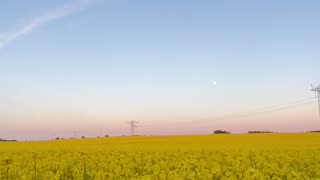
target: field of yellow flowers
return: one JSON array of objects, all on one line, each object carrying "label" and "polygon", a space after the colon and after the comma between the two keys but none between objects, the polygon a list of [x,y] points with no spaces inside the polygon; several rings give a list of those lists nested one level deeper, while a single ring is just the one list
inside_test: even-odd
[{"label": "field of yellow flowers", "polygon": [[61,140],[37,142],[0,142],[0,179],[27,180],[65,180],[69,179],[96,180],[147,179],[145,180],[162,179],[242,179],[315,179],[320,178],[320,134],[247,134],[245,135],[218,135],[196,136],[172,136],[156,137],[148,136],[126,137],[116,137],[88,139]]}]

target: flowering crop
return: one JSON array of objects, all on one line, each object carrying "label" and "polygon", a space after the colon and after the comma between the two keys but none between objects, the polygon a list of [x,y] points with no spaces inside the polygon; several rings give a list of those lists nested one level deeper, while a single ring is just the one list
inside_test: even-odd
[{"label": "flowering crop", "polygon": [[192,136],[152,137],[127,137],[69,140],[63,140],[40,142],[6,142],[0,143],[0,179],[42,180],[63,180],[72,179],[95,180],[144,179],[148,180],[159,179],[282,179],[313,179],[320,178],[320,134],[251,134],[249,135],[226,135]]}]

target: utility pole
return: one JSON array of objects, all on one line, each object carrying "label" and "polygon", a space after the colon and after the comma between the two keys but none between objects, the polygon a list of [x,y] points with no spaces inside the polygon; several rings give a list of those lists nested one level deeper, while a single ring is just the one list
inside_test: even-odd
[{"label": "utility pole", "polygon": [[137,125],[138,121],[132,121],[134,120],[128,122],[130,126],[131,130],[131,136],[134,136],[134,129],[138,127],[137,126],[136,123]]},{"label": "utility pole", "polygon": [[73,133],[74,134],[74,138],[77,138],[78,132],[76,129]]},{"label": "utility pole", "polygon": [[320,117],[320,84],[319,86],[315,88],[311,85],[312,87],[311,91],[314,91],[315,92],[315,96],[318,100],[319,115],[319,119]]}]

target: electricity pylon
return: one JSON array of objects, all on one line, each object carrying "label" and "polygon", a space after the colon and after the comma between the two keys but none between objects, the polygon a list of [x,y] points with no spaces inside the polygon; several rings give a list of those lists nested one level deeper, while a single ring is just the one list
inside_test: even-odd
[{"label": "electricity pylon", "polygon": [[134,136],[134,129],[138,127],[137,126],[136,123],[137,125],[138,121],[132,121],[134,120],[128,122],[130,126],[131,130],[131,136]]},{"label": "electricity pylon", "polygon": [[315,92],[315,96],[318,100],[318,104],[319,108],[318,106],[319,110],[319,119],[320,117],[320,84],[319,86],[315,88],[311,85],[312,89],[310,90]]}]

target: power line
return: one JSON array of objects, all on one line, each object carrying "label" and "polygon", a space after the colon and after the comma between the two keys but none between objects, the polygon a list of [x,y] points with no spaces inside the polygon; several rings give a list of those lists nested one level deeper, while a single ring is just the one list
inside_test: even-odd
[{"label": "power line", "polygon": [[289,109],[297,107],[306,105],[316,103],[316,101],[312,100],[314,101],[302,102],[304,103],[293,104],[285,106],[274,108],[263,110],[252,112],[236,116],[226,117],[218,118],[221,119],[235,119],[251,116],[259,114],[272,112],[277,111],[283,110],[285,109]]},{"label": "power line", "polygon": [[[262,107],[251,111],[244,112],[232,114],[216,118],[213,119],[216,119],[221,120],[228,119],[229,120],[242,118],[257,115],[267,113],[289,109],[307,105],[316,103],[317,101],[313,98],[308,97],[308,98],[299,99],[295,101],[292,102],[275,105]],[[135,128],[137,128],[137,121],[131,121],[127,122],[129,123],[131,130],[131,134],[133,137]],[[319,102],[320,104],[320,99]]]},{"label": "power line", "polygon": [[[212,121],[212,119],[217,120],[229,120],[247,117],[265,113],[267,113],[284,110],[284,109],[288,109],[295,108],[300,106],[304,106],[310,104],[316,103],[315,99],[313,98],[308,97],[308,98],[299,99],[295,101],[287,103],[279,104],[280,105],[267,106],[259,108],[254,110],[243,112],[231,114],[214,118],[215,117],[211,117],[210,120],[208,119],[204,121]],[[195,121],[191,121],[189,122],[193,122]],[[171,127],[166,127],[169,128]]]},{"label": "power line", "polygon": [[267,111],[270,110],[284,107],[293,105],[303,103],[308,101],[309,102],[311,101],[309,100],[314,100],[314,98],[302,98],[304,99],[300,99],[292,102],[286,103],[275,105],[262,107],[254,110],[244,112],[236,113],[221,117],[224,118],[230,118],[240,116],[246,115],[259,112],[263,111]]},{"label": "power line", "polygon": [[[313,98],[305,98],[289,103],[285,103],[281,105],[268,106],[264,107],[251,111],[240,113],[233,114],[225,116],[215,118],[211,118],[210,122],[212,119],[217,120],[229,120],[242,118],[257,115],[267,113],[284,110],[285,109],[289,109],[307,105],[316,103],[315,99]],[[165,128],[168,129],[176,129],[180,127],[171,127],[169,126]],[[197,124],[200,125],[200,124],[202,123]],[[192,122],[194,122],[193,120]],[[313,100],[310,100],[311,99]]]},{"label": "power line", "polygon": [[251,111],[236,113],[218,117],[214,118],[215,120],[236,119],[250,116],[266,113],[283,110],[286,109],[294,108],[299,106],[303,106],[309,104],[311,104],[317,102],[313,99],[315,98],[304,98],[288,103],[286,103],[278,105],[268,106],[257,109]]}]

